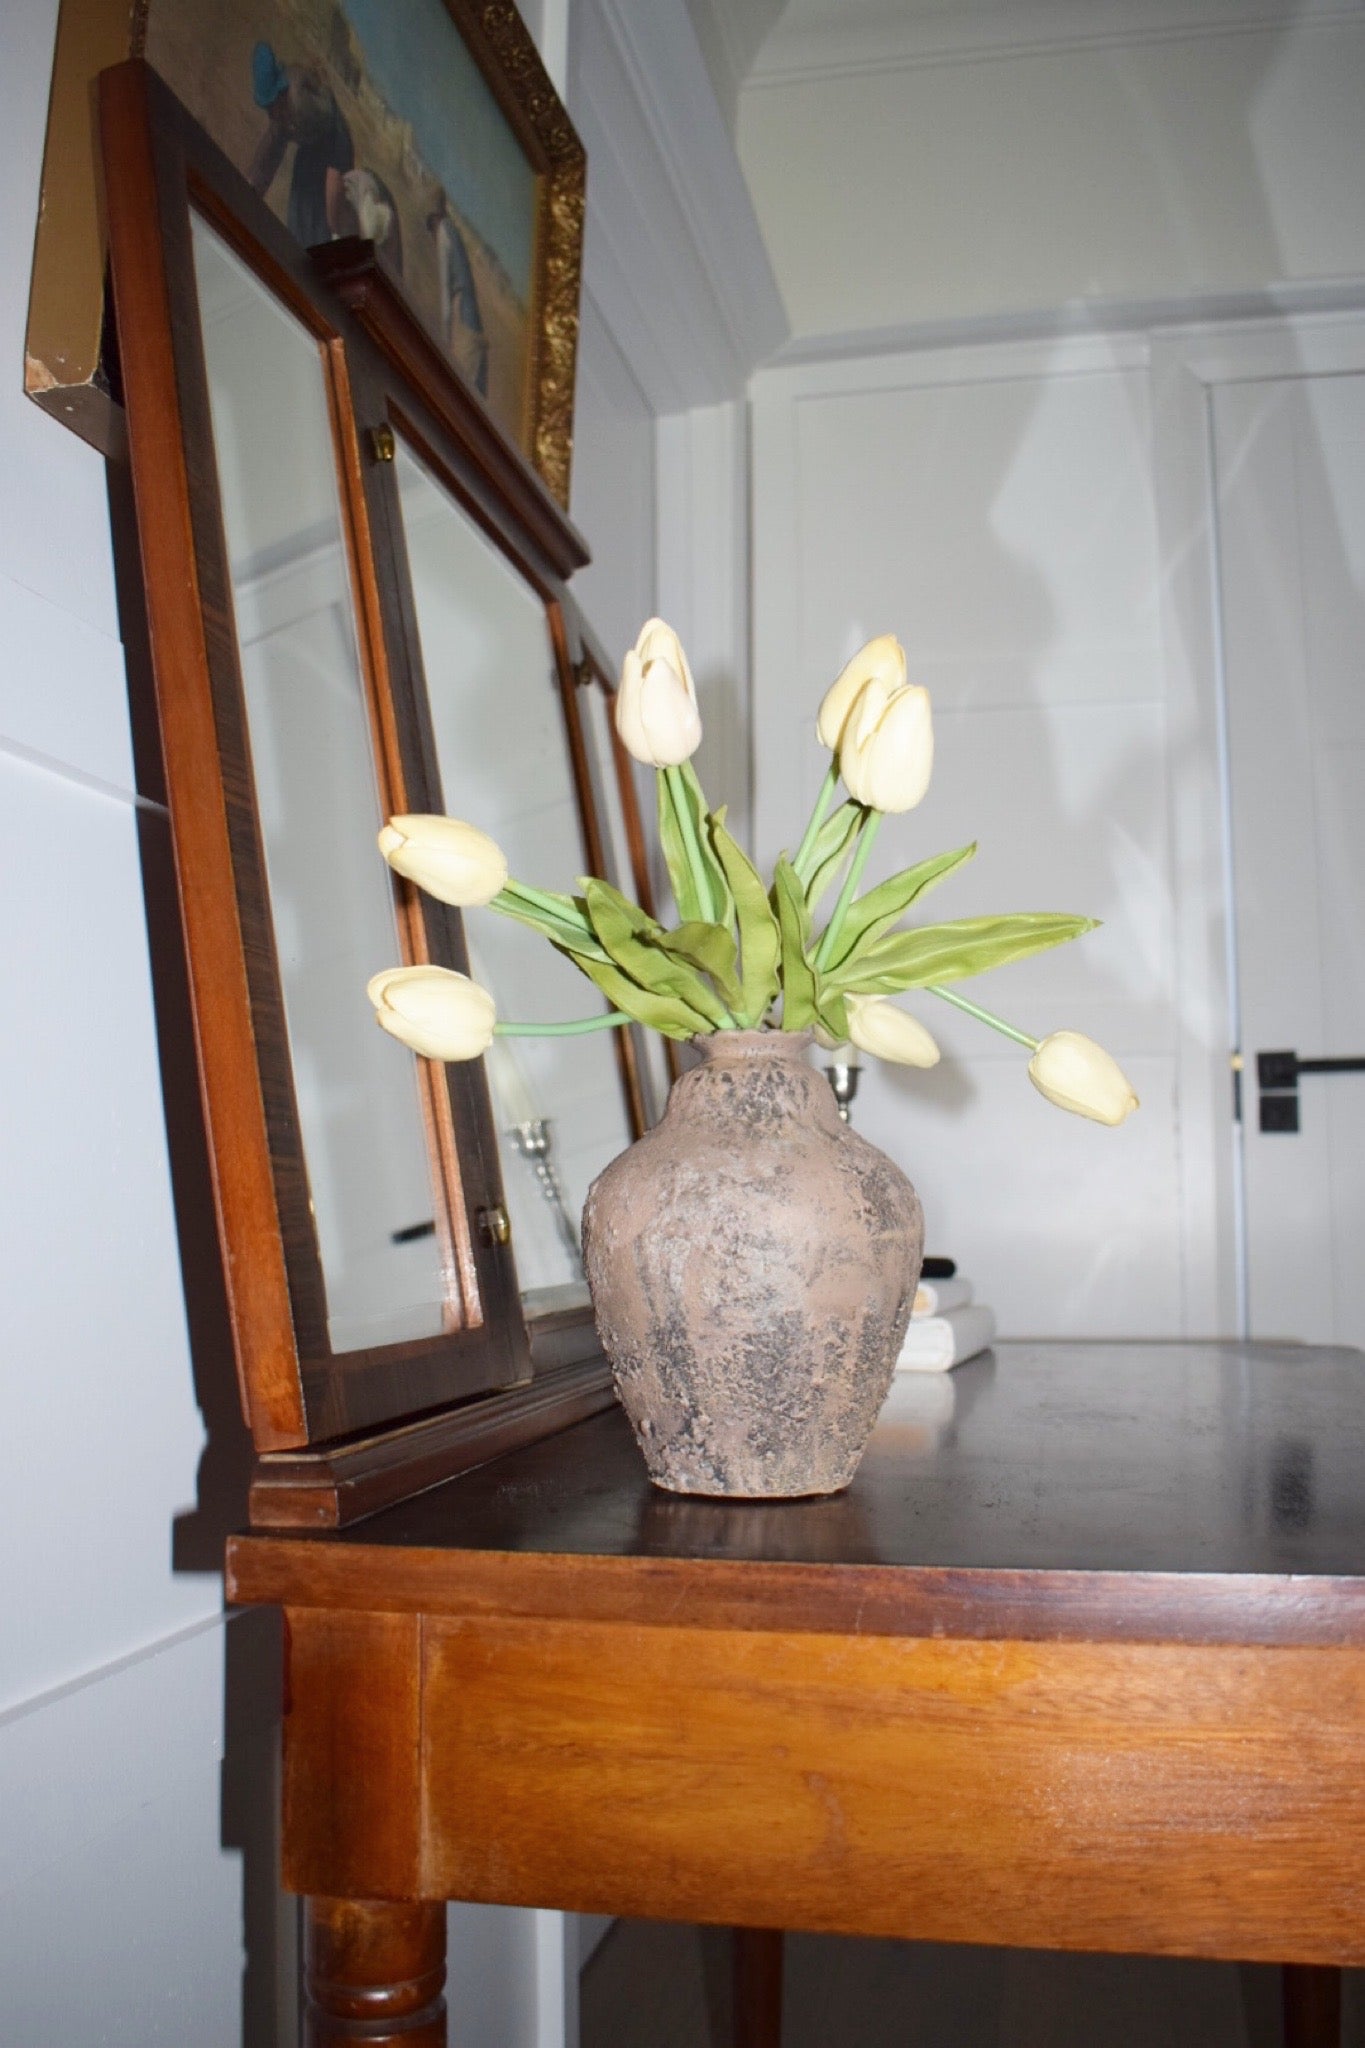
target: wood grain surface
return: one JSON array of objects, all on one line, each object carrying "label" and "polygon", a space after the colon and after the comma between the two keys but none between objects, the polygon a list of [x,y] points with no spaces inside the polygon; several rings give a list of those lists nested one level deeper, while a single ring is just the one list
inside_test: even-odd
[{"label": "wood grain surface", "polygon": [[847,1492],[826,1502],[720,1503],[667,1496],[650,1486],[624,1417],[614,1409],[333,1535],[237,1538],[229,1548],[229,1596],[438,1614],[534,1615],[711,1628],[1048,1639],[1332,1645],[1365,1642],[1365,1360],[1356,1352],[1267,1345],[1004,1345],[941,1380],[898,1379],[862,1467]]},{"label": "wood grain surface", "polygon": [[423,1886],[432,1894],[658,1917],[954,1941],[1268,1960],[1365,1962],[1364,1651],[825,1638],[486,1621],[430,1624],[426,1644]]}]

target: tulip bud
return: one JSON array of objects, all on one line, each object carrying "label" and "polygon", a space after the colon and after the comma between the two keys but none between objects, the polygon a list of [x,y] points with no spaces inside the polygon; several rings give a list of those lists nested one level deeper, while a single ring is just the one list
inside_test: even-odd
[{"label": "tulip bud", "polygon": [[858,1048],[883,1060],[928,1069],[939,1062],[940,1050],[928,1030],[912,1015],[883,997],[851,995],[846,999],[850,1039]]},{"label": "tulip bud", "polygon": [[379,849],[392,868],[444,903],[462,907],[486,905],[506,885],[509,863],[493,839],[471,824],[432,814],[411,814],[392,818],[378,836]]},{"label": "tulip bud", "polygon": [[644,625],[635,648],[625,655],[615,712],[617,731],[628,752],[644,765],[659,768],[679,765],[696,751],[702,732],[691,668],[675,632],[657,618]]},{"label": "tulip bud", "polygon": [[493,1040],[496,1011],[492,994],[466,976],[434,965],[385,969],[370,980],[366,991],[376,1010],[377,1021],[388,1032],[420,1055],[436,1060],[461,1061],[479,1057]]},{"label": "tulip bud", "polygon": [[927,789],[933,764],[933,743],[929,692],[923,686],[907,685],[891,689],[877,676],[864,685],[845,724],[839,757],[840,770],[852,798],[878,812],[901,813],[919,804]]},{"label": "tulip bud", "polygon": [[888,693],[905,685],[906,663],[903,649],[893,636],[882,635],[867,642],[846,664],[822,700],[817,721],[817,732],[821,743],[832,751],[838,749],[854,705],[867,683],[876,678]]},{"label": "tulip bud", "polygon": [[1139,1104],[1136,1094],[1118,1064],[1097,1044],[1080,1033],[1064,1030],[1042,1039],[1029,1064],[1029,1076],[1041,1093],[1055,1105],[1110,1126],[1120,1125]]}]

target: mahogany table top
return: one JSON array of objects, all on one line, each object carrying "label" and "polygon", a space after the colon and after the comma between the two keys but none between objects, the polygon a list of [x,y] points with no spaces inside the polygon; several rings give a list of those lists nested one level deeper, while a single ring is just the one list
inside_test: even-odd
[{"label": "mahogany table top", "polygon": [[623,1415],[614,1409],[343,1530],[237,1538],[229,1555],[232,1597],[410,1609],[601,1613],[602,1618],[658,1618],[664,1607],[700,1625],[950,1633],[1296,1642],[1365,1641],[1365,1354],[1345,1349],[1232,1343],[1046,1343],[1007,1343],[948,1374],[899,1376],[860,1471],[846,1493],[823,1502],[720,1503],[669,1496],[650,1486]]}]

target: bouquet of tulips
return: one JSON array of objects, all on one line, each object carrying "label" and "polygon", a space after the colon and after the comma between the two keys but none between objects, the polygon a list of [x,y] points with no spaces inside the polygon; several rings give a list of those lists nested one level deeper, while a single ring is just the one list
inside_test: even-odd
[{"label": "bouquet of tulips", "polygon": [[[615,706],[616,729],[632,757],[657,771],[660,836],[679,921],[666,927],[600,878],[581,878],[577,894],[556,893],[513,880],[501,849],[475,825],[437,816],[394,817],[378,837],[389,866],[449,905],[490,908],[539,932],[599,988],[609,1009],[552,1025],[498,1020],[493,995],[467,977],[432,965],[387,969],[367,988],[381,1025],[419,1054],[448,1061],[478,1057],[495,1036],[574,1034],[637,1022],[678,1040],[725,1030],[812,1030],[823,1045],[851,1043],[882,1059],[918,1067],[935,1065],[939,1051],[926,1026],[890,998],[916,988],[956,1006],[1030,1050],[1029,1076],[1049,1101],[1105,1124],[1119,1125],[1138,1103],[1128,1080],[1107,1052],[1080,1034],[1062,1029],[1038,1041],[973,1003],[949,985],[1078,937],[1095,925],[1085,917],[1035,912],[906,926],[905,915],[976,852],[973,844],[925,859],[858,893],[882,817],[917,806],[929,784],[934,749],[929,694],[906,680],[905,653],[890,635],[871,640],[843,668],[821,703],[817,731],[832,760],[796,854],[778,858],[770,888],[727,829],[725,808],[711,811],[690,761],[702,738],[696,688],[679,638],[661,620],[651,620],[626,656]],[[834,906],[819,929],[819,906],[832,889]]]}]

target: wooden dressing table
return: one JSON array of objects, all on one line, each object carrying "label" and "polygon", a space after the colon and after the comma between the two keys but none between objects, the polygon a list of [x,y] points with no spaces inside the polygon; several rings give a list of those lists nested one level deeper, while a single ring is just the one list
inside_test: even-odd
[{"label": "wooden dressing table", "polygon": [[[831,1501],[748,1507],[669,1498],[650,1488],[623,1417],[613,1409],[342,1531],[239,1536],[227,1566],[233,1601],[282,1603],[287,1615],[284,1817],[285,1884],[309,1896],[312,2040],[442,2043],[443,1900],[454,1898],[776,1928],[1322,1965],[1365,1961],[1365,1357],[1353,1351],[1227,1344],[1009,1344],[946,1377],[901,1378],[853,1488]],[[1332,1981],[1313,1969],[1288,1973],[1292,2011],[1307,2010]],[[749,2008],[748,2041],[776,2040],[760,1998]],[[1293,2018],[1289,2039],[1326,2041],[1331,2026]]]}]

